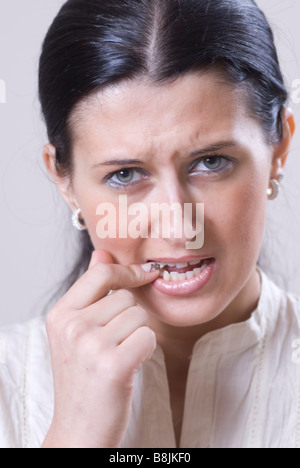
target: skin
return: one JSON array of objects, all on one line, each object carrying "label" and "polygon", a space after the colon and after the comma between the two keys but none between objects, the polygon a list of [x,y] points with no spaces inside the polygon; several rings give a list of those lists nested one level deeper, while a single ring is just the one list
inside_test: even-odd
[{"label": "skin", "polygon": [[[136,80],[110,87],[83,102],[74,110],[72,119],[74,171],[71,178],[62,178],[55,171],[55,148],[51,145],[44,146],[44,162],[58,189],[72,211],[79,207],[96,251],[94,261],[100,265],[113,264],[125,266],[145,263],[152,258],[206,255],[216,257],[216,269],[212,278],[203,290],[188,296],[178,297],[164,295],[153,288],[149,281],[139,287],[135,284],[125,285],[120,280],[118,288],[127,290],[147,315],[147,324],[155,333],[156,339],[165,353],[174,421],[181,421],[175,428],[176,439],[179,444],[189,357],[196,341],[210,331],[248,319],[257,306],[260,294],[260,281],[256,266],[264,232],[266,207],[268,200],[266,193],[272,178],[278,178],[283,171],[295,126],[292,113],[286,108],[283,112],[283,138],[280,144],[274,145],[268,143],[260,122],[252,117],[242,92],[234,89],[219,76],[211,72],[203,75],[188,74],[167,85],[159,86]],[[118,211],[118,196],[127,194],[129,204],[142,201],[150,210],[151,203],[205,203],[205,244],[200,250],[185,249],[186,238],[132,239],[99,239],[95,230],[100,217],[95,214],[98,204],[104,201],[112,203]],[[103,162],[117,159],[140,159],[144,164],[134,164],[132,175],[137,183],[121,191],[104,182],[105,175],[131,166],[100,166]],[[224,172],[212,173],[199,159],[204,155],[191,157],[192,152],[223,142],[235,143],[222,148],[216,154],[230,158],[231,164],[221,159]],[[49,326],[50,341],[57,342],[56,333]],[[138,167],[147,172],[143,176],[134,169]],[[61,392],[63,387],[58,377],[56,383]],[[124,179],[114,176],[114,181],[121,183]],[[208,152],[205,157],[216,156],[214,152]]]}]

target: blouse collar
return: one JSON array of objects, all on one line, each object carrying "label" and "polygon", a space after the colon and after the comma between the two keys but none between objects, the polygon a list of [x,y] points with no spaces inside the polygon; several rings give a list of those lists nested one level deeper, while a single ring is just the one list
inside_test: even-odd
[{"label": "blouse collar", "polygon": [[208,333],[199,339],[195,344],[193,352],[193,357],[202,356],[201,348],[209,343],[215,343],[222,353],[229,352],[243,351],[253,346],[262,341],[271,327],[275,316],[279,309],[280,295],[280,290],[266,275],[258,266],[257,268],[261,281],[261,293],[257,307],[252,313],[249,319],[243,322],[235,323]]},{"label": "blouse collar", "polygon": [[[211,346],[215,353],[220,353],[233,352],[250,348],[262,340],[271,326],[275,316],[279,309],[280,295],[280,290],[266,275],[258,266],[257,268],[261,281],[261,292],[257,308],[252,313],[249,319],[245,321],[229,325],[225,327],[210,332],[201,337],[195,344],[193,350],[192,358],[197,361],[198,358],[203,359],[203,347]],[[162,349],[158,344],[152,359],[156,359],[160,360],[165,356]]]}]

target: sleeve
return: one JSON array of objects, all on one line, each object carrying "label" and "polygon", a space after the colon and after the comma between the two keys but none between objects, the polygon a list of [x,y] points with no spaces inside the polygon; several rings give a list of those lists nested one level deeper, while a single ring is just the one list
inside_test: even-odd
[{"label": "sleeve", "polygon": [[24,424],[26,417],[24,409],[25,405],[26,369],[26,363],[27,329],[17,326],[0,329],[0,348],[1,352],[0,359],[0,448],[24,448],[26,444],[24,429]]},{"label": "sleeve", "polygon": [[0,448],[40,448],[51,422],[53,411],[53,385],[50,356],[44,321],[43,319],[36,319],[28,323],[0,329]]}]

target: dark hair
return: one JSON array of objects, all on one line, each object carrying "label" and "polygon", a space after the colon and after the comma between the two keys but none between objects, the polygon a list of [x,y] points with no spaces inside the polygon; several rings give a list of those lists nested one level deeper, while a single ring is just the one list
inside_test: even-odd
[{"label": "dark hair", "polygon": [[[260,121],[269,142],[278,142],[282,137],[282,126],[281,111],[288,97],[279,64],[272,31],[263,13],[253,0],[69,0],[64,4],[50,27],[43,44],[39,67],[39,97],[48,132],[49,141],[57,148],[56,164],[58,173],[67,176],[72,176],[72,133],[71,116],[77,104],[85,98],[109,85],[136,78],[142,78],[154,84],[165,84],[188,72],[202,72],[218,67],[231,84],[246,89],[249,100],[249,109]],[[66,291],[87,267],[93,248],[89,235],[85,232],[79,234],[81,253],[65,285]]]}]

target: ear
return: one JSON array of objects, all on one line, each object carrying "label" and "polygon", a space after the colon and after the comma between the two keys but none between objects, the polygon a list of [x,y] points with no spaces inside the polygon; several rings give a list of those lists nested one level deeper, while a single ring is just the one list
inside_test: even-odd
[{"label": "ear", "polygon": [[293,110],[289,108],[284,108],[282,111],[283,135],[282,139],[280,143],[274,147],[274,152],[272,166],[271,178],[278,179],[283,173],[286,162],[289,152],[292,140],[296,127]]},{"label": "ear", "polygon": [[69,206],[72,212],[76,210],[77,208],[76,202],[75,202],[71,185],[70,177],[66,176],[59,175],[57,171],[56,162],[56,148],[52,144],[48,144],[43,147],[43,157],[46,168],[52,180],[56,186],[59,192],[65,201]]}]

